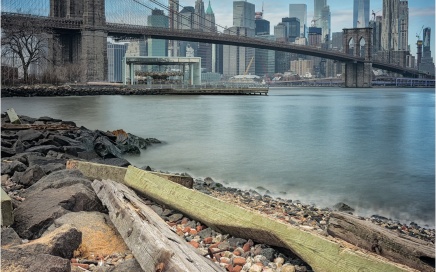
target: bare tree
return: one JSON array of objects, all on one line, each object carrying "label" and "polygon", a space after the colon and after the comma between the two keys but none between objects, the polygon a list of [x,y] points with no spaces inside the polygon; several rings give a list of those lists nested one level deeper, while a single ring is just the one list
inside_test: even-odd
[{"label": "bare tree", "polygon": [[18,59],[18,68],[22,69],[24,82],[29,83],[29,68],[32,64],[39,65],[49,60],[47,58],[48,47],[50,40],[50,38],[47,30],[40,26],[32,25],[31,22],[21,22],[3,29],[2,32],[1,44],[2,48],[2,57],[7,59],[7,56],[16,56]]}]

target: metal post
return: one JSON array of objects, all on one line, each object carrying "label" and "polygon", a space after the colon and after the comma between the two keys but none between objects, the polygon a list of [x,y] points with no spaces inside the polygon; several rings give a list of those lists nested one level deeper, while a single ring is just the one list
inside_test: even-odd
[{"label": "metal post", "polygon": [[129,64],[130,76],[130,85],[134,85],[134,67],[133,63],[131,63]]}]

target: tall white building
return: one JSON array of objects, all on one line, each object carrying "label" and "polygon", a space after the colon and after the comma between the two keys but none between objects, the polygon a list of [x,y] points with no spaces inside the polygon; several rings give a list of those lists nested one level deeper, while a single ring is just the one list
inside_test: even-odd
[{"label": "tall white building", "polygon": [[392,50],[396,51],[399,50],[399,10],[400,0],[383,0],[383,10],[382,29],[381,44],[382,50]]},{"label": "tall white building", "polygon": [[[247,69],[247,74],[255,74],[255,52],[254,48],[249,48],[247,47],[223,45],[223,74],[227,76],[233,76],[235,75],[244,74]],[[255,35],[255,5],[245,1],[233,1],[233,27],[228,28],[223,32],[226,34],[243,36],[254,37]],[[251,61],[251,66],[248,65]]]},{"label": "tall white building", "polygon": [[205,13],[204,2],[201,0],[196,0],[195,5],[194,25],[193,28],[196,29],[203,29],[205,24]]},{"label": "tall white building", "polygon": [[367,27],[369,26],[370,8],[370,0],[354,0],[353,11],[353,28],[360,28]]},{"label": "tall white building", "polygon": [[107,42],[107,47],[108,70],[108,81],[111,82],[121,82],[123,81],[122,77],[123,71],[123,59],[126,53],[127,48],[129,44],[119,44]]},{"label": "tall white building", "polygon": [[398,50],[403,51],[407,51],[409,50],[408,37],[409,14],[408,1],[400,1],[399,10],[399,16],[398,20],[399,28],[399,41]]},{"label": "tall white building", "polygon": [[327,0],[314,0],[314,17],[313,19],[315,24],[314,25],[314,26],[319,27],[321,27],[322,10],[327,4]]},{"label": "tall white building", "polygon": [[300,23],[300,37],[306,37],[307,21],[307,5],[305,4],[289,4],[289,18],[295,17],[299,19]]},{"label": "tall white building", "polygon": [[233,4],[233,26],[238,27],[244,27],[252,29],[255,29],[255,5],[251,3],[244,1],[234,1]]}]

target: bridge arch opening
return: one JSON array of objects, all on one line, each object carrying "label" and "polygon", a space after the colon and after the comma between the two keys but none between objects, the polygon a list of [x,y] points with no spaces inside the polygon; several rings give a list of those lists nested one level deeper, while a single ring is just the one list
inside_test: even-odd
[{"label": "bridge arch opening", "polygon": [[353,37],[352,37],[348,40],[347,47],[347,53],[350,55],[354,55],[355,42]]},{"label": "bridge arch opening", "polygon": [[360,37],[359,43],[357,47],[357,52],[356,52],[357,54],[356,55],[360,57],[365,57],[366,53],[365,55],[366,50],[365,52],[366,45],[366,41],[364,37]]}]

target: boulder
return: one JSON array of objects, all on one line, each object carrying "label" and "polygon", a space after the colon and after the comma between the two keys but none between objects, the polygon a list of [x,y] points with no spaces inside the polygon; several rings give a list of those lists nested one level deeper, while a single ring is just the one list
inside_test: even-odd
[{"label": "boulder", "polygon": [[18,140],[25,141],[29,141],[27,142],[34,141],[38,141],[38,140],[43,138],[43,134],[40,132],[33,129],[28,129],[24,130],[21,130],[17,132]]},{"label": "boulder", "polygon": [[95,159],[92,159],[91,162],[110,165],[121,167],[126,167],[130,165],[130,162],[123,158],[112,158],[104,159],[99,158]]},{"label": "boulder", "polygon": [[11,157],[15,155],[17,153],[12,149],[14,148],[10,148],[4,147],[2,145],[1,150],[1,157],[3,158],[7,157]]},{"label": "boulder", "polygon": [[339,211],[348,212],[354,212],[354,209],[352,208],[348,205],[344,203],[340,202],[336,204],[332,207],[335,209]]},{"label": "boulder", "polygon": [[27,157],[27,159],[29,166],[38,165],[41,167],[46,174],[49,174],[56,171],[60,170],[65,169],[66,161],[66,159],[58,159],[50,157],[46,157],[34,156],[31,155]]},{"label": "boulder", "polygon": [[24,152],[15,155],[8,159],[13,160],[17,160],[23,163],[28,166],[29,166],[28,158],[31,156],[38,157],[42,157],[46,156],[42,153],[36,152]]},{"label": "boulder", "polygon": [[81,145],[81,142],[70,138],[65,136],[59,135],[55,135],[51,137],[53,141],[58,143],[61,146],[77,146]]},{"label": "boulder", "polygon": [[11,161],[2,161],[1,164],[1,175],[8,174],[6,175],[13,176],[15,172],[22,172],[26,170],[27,166],[21,162],[17,161],[18,160],[15,160]]},{"label": "boulder", "polygon": [[13,144],[12,148],[16,153],[20,153],[25,152],[23,151],[30,147],[30,145],[24,143],[20,140],[18,140]]},{"label": "boulder", "polygon": [[[39,238],[48,227],[53,224],[54,220],[69,212],[90,211],[103,211],[104,209],[100,201],[91,187],[90,181],[84,178],[82,174],[77,170],[62,170],[51,174],[43,178],[33,185],[29,187],[23,195],[26,201],[21,202],[14,212],[15,219],[14,228],[22,238],[31,239]],[[79,172],[82,177],[79,177]]]},{"label": "boulder", "polygon": [[28,187],[40,180],[41,178],[45,176],[45,173],[43,169],[38,165],[33,165],[29,167],[23,172],[15,172],[14,176],[12,178],[13,181],[26,187]]},{"label": "boulder", "polygon": [[143,271],[141,267],[137,261],[135,260],[137,259],[128,259],[121,263],[111,267],[106,271],[109,272],[124,272],[139,271]]},{"label": "boulder", "polygon": [[91,258],[91,254],[97,252],[104,256],[111,255],[117,253],[126,253],[129,249],[113,225],[108,215],[98,212],[88,212],[82,211],[80,212],[68,213],[57,219],[54,222],[43,235],[43,237],[50,232],[66,225],[71,225],[77,228],[82,234],[82,243],[79,249],[80,253],[80,258]]},{"label": "boulder", "polygon": [[12,228],[8,227],[6,228],[2,228],[1,231],[1,246],[5,246],[6,245],[10,246],[19,245],[21,244],[21,240],[17,233]]},{"label": "boulder", "polygon": [[63,149],[59,147],[54,145],[42,145],[40,146],[34,146],[25,150],[27,152],[37,152],[45,154],[45,155],[51,150],[58,152],[59,152]]},{"label": "boulder", "polygon": [[71,267],[69,259],[64,259],[60,257],[54,256],[47,254],[29,254],[28,252],[18,249],[5,249],[1,248],[2,272],[22,272],[39,271],[62,272],[71,272]]},{"label": "boulder", "polygon": [[94,140],[94,151],[101,157],[106,159],[107,158],[120,158],[121,156],[121,152],[119,148],[114,144],[106,137],[101,136]]}]

